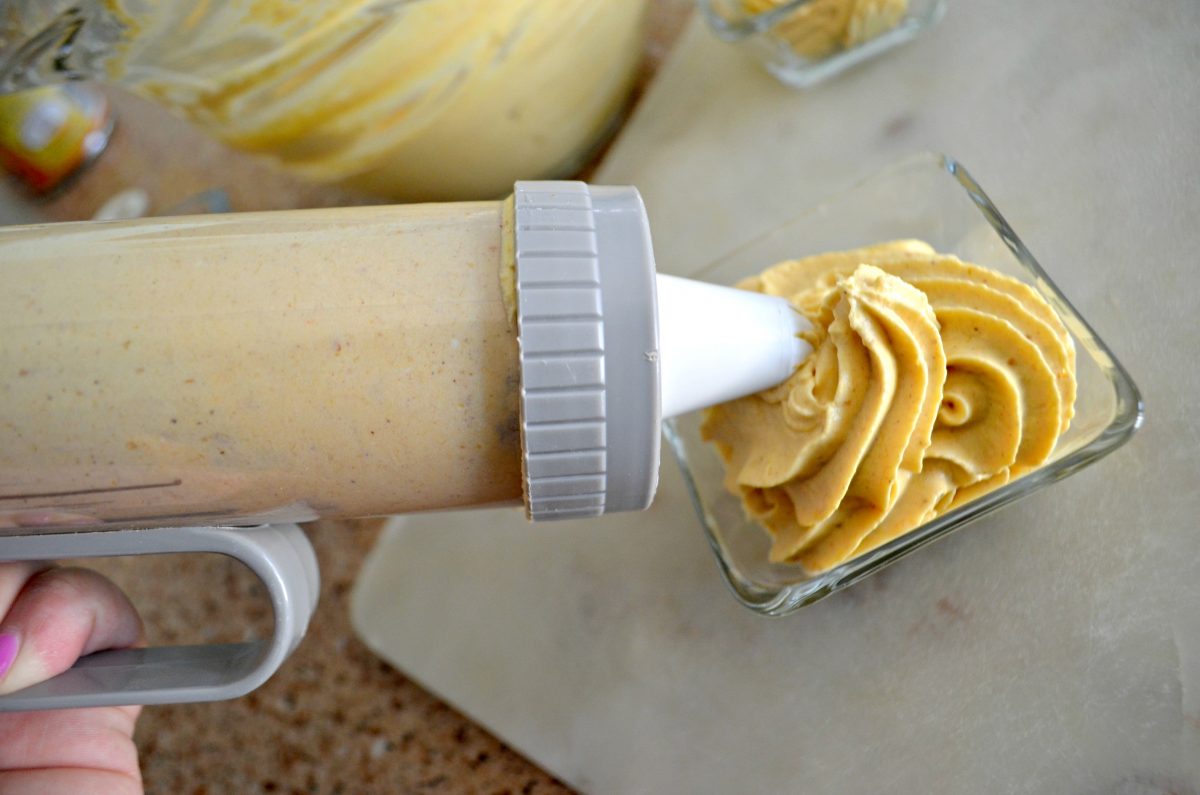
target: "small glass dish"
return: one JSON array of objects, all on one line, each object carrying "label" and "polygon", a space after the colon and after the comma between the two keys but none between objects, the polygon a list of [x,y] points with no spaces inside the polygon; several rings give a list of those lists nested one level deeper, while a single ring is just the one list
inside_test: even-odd
[{"label": "small glass dish", "polygon": [[816,575],[795,564],[768,563],[769,535],[745,514],[740,499],[723,488],[724,464],[714,447],[700,438],[701,411],[666,421],[664,430],[722,572],[737,599],[748,608],[767,615],[785,615],[860,580],[921,547],[1009,503],[1067,476],[1123,445],[1141,423],[1143,410],[1139,392],[1127,372],[1054,284],[982,190],[961,165],[947,156],[928,154],[912,157],[807,211],[777,229],[728,254],[696,274],[695,279],[730,285],[783,260],[903,238],[920,238],[938,250],[1010,275],[1035,287],[1057,310],[1073,337],[1077,352],[1077,393],[1074,418],[1049,459],[1042,467],[919,527],[885,545]]},{"label": "small glass dish", "polygon": [[755,13],[747,12],[741,0],[698,0],[699,6],[716,36],[722,40],[738,44],[748,50],[777,78],[786,85],[801,89],[811,87],[848,69],[909,41],[938,22],[945,12],[946,0],[908,0],[907,7],[895,26],[875,36],[852,46],[834,49],[821,57],[806,56],[795,44],[796,27],[789,25],[789,20],[801,7],[821,0],[790,0],[768,10]]}]

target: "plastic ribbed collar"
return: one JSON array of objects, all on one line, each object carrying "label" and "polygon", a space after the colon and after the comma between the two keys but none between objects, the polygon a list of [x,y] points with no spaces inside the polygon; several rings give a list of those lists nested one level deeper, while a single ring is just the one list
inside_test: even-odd
[{"label": "plastic ribbed collar", "polygon": [[527,503],[532,520],[577,518],[647,508],[656,491],[660,453],[660,381],[654,262],[648,222],[640,194],[632,187],[598,187],[579,182],[543,181],[515,184],[514,215],[524,468]]}]

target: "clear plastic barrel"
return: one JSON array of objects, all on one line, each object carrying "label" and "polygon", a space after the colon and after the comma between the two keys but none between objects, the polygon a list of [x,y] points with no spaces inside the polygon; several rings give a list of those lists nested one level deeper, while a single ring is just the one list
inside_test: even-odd
[{"label": "clear plastic barrel", "polygon": [[517,342],[501,293],[501,204],[491,202],[302,211],[15,227],[0,232],[0,528],[167,524],[238,521],[300,521],[320,516],[362,516],[519,501],[521,497]]}]

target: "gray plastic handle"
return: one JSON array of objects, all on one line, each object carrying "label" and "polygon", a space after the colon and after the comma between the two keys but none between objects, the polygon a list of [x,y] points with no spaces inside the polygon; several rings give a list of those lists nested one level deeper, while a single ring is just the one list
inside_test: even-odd
[{"label": "gray plastic handle", "polygon": [[249,527],[189,527],[59,533],[29,536],[0,537],[0,561],[103,557],[186,552],[221,553],[240,560],[261,579],[268,592],[274,612],[273,637],[244,643],[154,647],[103,651],[81,658],[71,669],[51,679],[0,698],[0,712],[120,705],[176,703],[222,700],[242,696],[265,682],[294,650],[305,633],[319,595],[319,573],[315,554],[304,532],[295,524]]}]

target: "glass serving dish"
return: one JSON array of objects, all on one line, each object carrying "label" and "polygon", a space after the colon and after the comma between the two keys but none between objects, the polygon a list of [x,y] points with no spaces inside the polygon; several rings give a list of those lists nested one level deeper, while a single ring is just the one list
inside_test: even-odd
[{"label": "glass serving dish", "polygon": [[789,0],[767,10],[753,13],[747,11],[742,0],[698,0],[699,5],[716,37],[737,44],[750,52],[781,82],[795,88],[808,88],[909,41],[938,22],[945,12],[946,0],[908,0],[907,7],[895,26],[875,36],[852,46],[836,48],[814,58],[809,45],[802,43],[797,47],[798,36],[808,35],[790,20],[801,6],[825,2],[829,0]]},{"label": "glass serving dish", "polygon": [[785,615],[860,580],[921,547],[1009,503],[1063,478],[1122,446],[1142,421],[1141,397],[1130,376],[1040,266],[977,183],[958,162],[943,155],[925,154],[908,159],[807,211],[777,229],[724,256],[694,276],[700,280],[729,285],[783,260],[903,238],[919,238],[940,251],[1006,273],[1034,286],[1058,310],[1076,345],[1078,390],[1074,418],[1049,459],[1042,467],[923,525],[878,548],[821,573],[812,574],[797,564],[768,563],[768,533],[744,512],[740,499],[723,488],[724,466],[714,446],[700,439],[701,411],[667,421],[664,428],[721,571],[738,600],[748,608],[767,615]]}]

